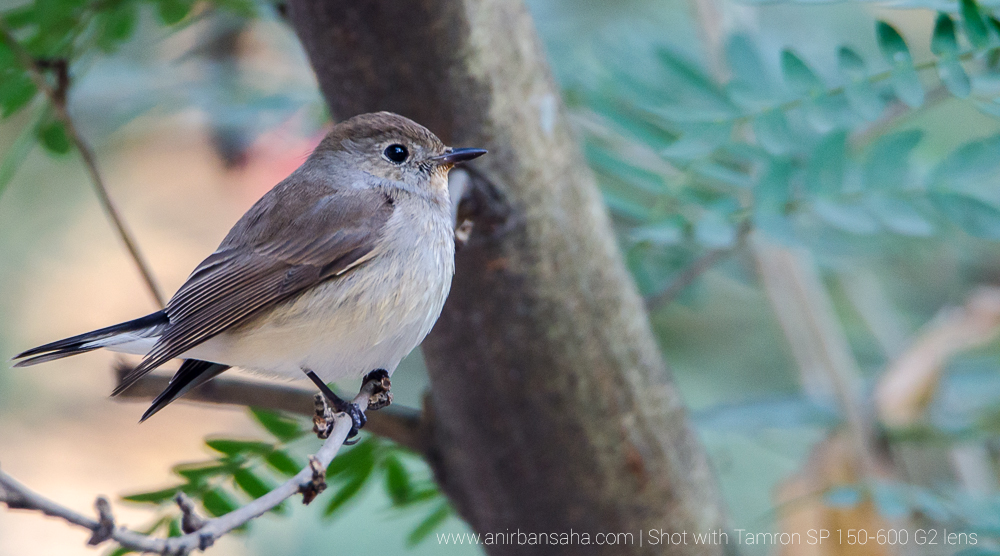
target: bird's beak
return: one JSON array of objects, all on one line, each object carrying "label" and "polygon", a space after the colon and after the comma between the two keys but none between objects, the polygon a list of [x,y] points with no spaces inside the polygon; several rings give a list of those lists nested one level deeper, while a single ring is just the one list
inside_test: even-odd
[{"label": "bird's beak", "polygon": [[451,164],[457,164],[475,159],[489,152],[485,149],[471,148],[454,148],[443,154],[428,159],[438,165]]}]

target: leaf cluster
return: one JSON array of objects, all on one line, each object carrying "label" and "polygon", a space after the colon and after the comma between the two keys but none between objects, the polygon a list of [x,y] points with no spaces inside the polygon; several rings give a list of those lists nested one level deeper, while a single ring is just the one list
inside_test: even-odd
[{"label": "leaf cluster", "polygon": [[[181,536],[181,517],[173,505],[174,498],[182,492],[198,503],[208,516],[218,517],[270,492],[281,482],[295,476],[305,465],[305,460],[291,447],[295,442],[311,437],[311,431],[303,420],[264,409],[251,408],[250,413],[258,425],[270,434],[271,440],[253,440],[222,438],[206,438],[205,445],[217,455],[207,460],[176,465],[171,471],[181,480],[170,487],[126,495],[121,498],[129,502],[155,506],[161,513],[143,532],[149,534],[162,533],[168,536]],[[325,518],[335,519],[374,482],[381,482],[395,510],[431,506],[426,516],[409,535],[408,542],[413,545],[423,540],[453,512],[429,476],[429,472],[418,456],[390,442],[368,436],[354,446],[345,450],[332,461],[325,474],[329,489],[322,513]],[[275,515],[286,515],[288,508],[284,502],[271,510]],[[124,554],[124,548],[118,548],[115,554]]]},{"label": "leaf cluster", "polygon": [[897,129],[901,117],[947,99],[968,103],[986,115],[999,116],[1000,21],[981,10],[974,0],[961,0],[960,20],[941,12],[931,33],[932,59],[916,61],[903,35],[891,24],[879,20],[873,29],[881,57],[869,61],[847,44],[837,48],[836,78],[825,78],[793,49],[782,50],[774,76],[749,37],[738,34],[727,38],[724,59],[733,76],[725,84],[714,80],[705,70],[664,47],[657,51],[656,72],[632,72],[633,64],[613,64],[602,87],[576,95],[597,124],[588,138],[587,155],[601,182],[608,206],[625,228],[629,264],[644,290],[657,289],[656,280],[689,264],[697,251],[733,247],[744,225],[783,243],[801,244],[805,231],[832,230],[858,236],[881,235],[926,238],[958,229],[978,238],[1000,239],[1000,200],[993,193],[1000,164],[1000,135],[971,141],[957,148],[933,168],[922,167],[915,155],[925,138],[921,129]]},{"label": "leaf cluster", "polygon": [[29,151],[36,145],[40,145],[50,154],[61,155],[73,149],[64,122],[59,119],[51,106],[52,96],[39,89],[40,84],[64,102],[74,79],[79,77],[94,56],[112,54],[132,39],[145,13],[152,13],[160,25],[176,28],[189,24],[202,15],[220,9],[248,17],[253,16],[258,8],[254,0],[35,0],[0,11],[0,84],[0,121],[8,119],[33,106],[34,114],[0,164],[0,193],[4,189]]}]

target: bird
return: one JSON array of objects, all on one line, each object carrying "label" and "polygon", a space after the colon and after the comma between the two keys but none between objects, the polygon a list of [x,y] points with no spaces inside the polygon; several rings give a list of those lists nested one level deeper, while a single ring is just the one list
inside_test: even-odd
[{"label": "bird", "polygon": [[153,370],[175,358],[184,362],[139,421],[143,422],[175,400],[232,367],[285,377],[309,377],[334,404],[333,408],[351,415],[353,437],[366,421],[356,405],[338,398],[325,383],[348,378],[378,379],[390,377],[402,359],[420,343],[438,319],[449,292],[455,268],[454,226],[447,174],[454,166],[486,154],[483,148],[448,148],[426,127],[390,111],[358,115],[335,125],[300,167],[262,196],[234,225],[216,250],[200,263],[164,307],[152,314],[26,350],[14,357],[15,367],[24,367],[100,349],[144,356],[140,363],[123,377],[111,396],[118,395]]}]

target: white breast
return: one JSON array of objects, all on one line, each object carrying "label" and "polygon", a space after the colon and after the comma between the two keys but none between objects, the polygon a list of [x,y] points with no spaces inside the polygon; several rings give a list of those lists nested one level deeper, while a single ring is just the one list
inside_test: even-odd
[{"label": "white breast", "polygon": [[385,369],[391,374],[402,359],[424,339],[439,316],[449,291],[454,270],[454,241],[449,209],[415,198],[402,199],[387,225],[385,239],[372,259],[341,277],[330,280],[275,309],[255,327],[221,334],[190,350],[185,356],[264,372],[301,377],[303,368],[310,368],[326,381],[362,376],[375,369]]}]

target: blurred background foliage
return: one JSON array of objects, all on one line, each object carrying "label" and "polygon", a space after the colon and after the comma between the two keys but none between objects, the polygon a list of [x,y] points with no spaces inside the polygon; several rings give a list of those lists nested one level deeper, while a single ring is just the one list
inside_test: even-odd
[{"label": "blurred background foliage", "polygon": [[[989,3],[926,1],[812,3],[691,0],[528,0],[572,118],[615,222],[626,261],[648,303],[651,321],[717,469],[734,527],[756,532],[848,527],[908,529],[909,544],[828,547],[833,552],[949,554],[965,550],[994,553],[1000,536],[1000,494],[997,473],[1000,383],[996,337],[1000,329],[1000,257],[1000,24]],[[36,293],[39,259],[74,228],[68,222],[86,195],[87,175],[74,156],[82,141],[92,143],[101,163],[130,154],[129,142],[148,142],[143,158],[162,154],[156,138],[181,143],[196,128],[225,173],[255,172],[266,188],[294,168],[318,138],[329,118],[280,4],[240,0],[39,0],[0,2],[4,39],[0,47],[0,252],[0,348],[8,355],[31,343],[22,327]],[[435,488],[419,456],[369,436],[330,466],[331,488],[314,506],[283,505],[295,518],[269,517],[253,524],[238,553],[308,553],[316,547],[386,547],[426,553],[477,553],[477,548],[439,547],[433,533],[467,531]],[[202,460],[192,463],[149,469],[148,484],[115,484],[142,511],[148,530],[171,535],[179,530],[170,498],[182,489],[213,516],[261,493],[300,465],[315,445],[304,422],[256,409],[232,433],[221,427],[206,441]],[[59,427],[44,379],[0,372],[0,427],[33,420],[37,434]],[[145,202],[147,175],[114,186],[153,268],[177,283],[189,267],[157,256],[141,221],[128,210]],[[231,221],[178,231],[176,206],[164,204],[155,220],[166,232],[197,235],[192,264],[212,248]],[[418,354],[395,376],[397,400],[417,406],[426,380]],[[913,532],[922,527],[977,534],[977,544],[917,546]],[[274,177],[253,163],[274,143],[284,145]],[[0,554],[14,553],[16,531],[0,513]],[[747,554],[796,553],[803,547],[740,546]],[[135,276],[122,272],[104,279],[131,283]],[[245,205],[265,190],[257,188],[238,198]],[[306,531],[322,541],[291,540]]]}]

